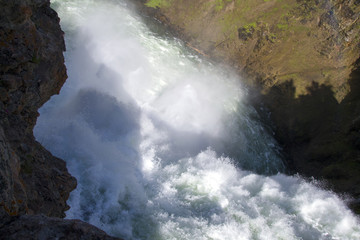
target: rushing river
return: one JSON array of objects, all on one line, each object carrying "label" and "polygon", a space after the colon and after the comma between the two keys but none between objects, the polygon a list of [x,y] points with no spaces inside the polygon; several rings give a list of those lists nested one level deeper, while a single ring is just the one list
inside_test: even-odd
[{"label": "rushing river", "polygon": [[191,240],[206,239],[285,239],[360,239],[359,221],[344,204],[344,200],[332,193],[321,189],[297,176],[286,176],[279,149],[270,132],[261,122],[255,110],[246,102],[247,92],[238,76],[224,67],[217,66],[196,55],[180,41],[171,37],[154,23],[144,24],[125,2],[120,0],[54,0],[51,5],[59,14],[65,35],[67,48],[65,55],[69,78],[60,93],[43,106],[35,130],[36,138],[55,155],[66,160],[69,170],[78,180],[78,188],[72,192],[68,202],[71,208],[67,213],[67,218],[77,218],[98,226],[109,234],[127,239],[187,239]]}]

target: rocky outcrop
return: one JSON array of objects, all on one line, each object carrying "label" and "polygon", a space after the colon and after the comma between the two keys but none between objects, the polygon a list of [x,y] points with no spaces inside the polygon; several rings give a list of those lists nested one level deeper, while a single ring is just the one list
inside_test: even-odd
[{"label": "rocky outcrop", "polygon": [[166,24],[178,36],[199,52],[216,60],[230,64],[242,74],[246,83],[253,89],[251,98],[258,109],[266,109],[270,112],[277,140],[283,145],[288,164],[293,172],[298,172],[302,175],[326,180],[330,187],[340,193],[349,193],[354,199],[352,208],[360,214],[360,128],[359,124],[360,108],[359,74],[358,72],[360,52],[360,0],[285,0],[281,1],[271,0],[197,0],[138,0],[141,11],[156,18]]},{"label": "rocky outcrop", "polygon": [[20,0],[10,1],[0,0],[2,8],[0,26],[0,66],[1,80],[0,84],[1,100],[0,105],[1,125],[0,129],[1,147],[1,180],[0,197],[1,211],[11,215],[41,213],[49,216],[64,217],[64,211],[68,209],[66,202],[70,192],[76,187],[76,180],[67,171],[64,161],[54,157],[38,143],[34,139],[32,131],[38,115],[37,110],[43,104],[54,94],[58,93],[66,78],[66,70],[62,53],[65,49],[63,34],[59,26],[59,20],[56,13],[49,6],[49,1],[24,1]]},{"label": "rocky outcrop", "polygon": [[0,239],[13,240],[25,239],[30,240],[64,239],[69,240],[87,240],[92,239],[113,240],[118,239],[109,236],[104,232],[87,223],[77,220],[65,220],[57,218],[51,218],[40,215],[32,216],[34,215],[22,215],[24,216],[10,217],[0,225]]},{"label": "rocky outcrop", "polygon": [[276,126],[275,130],[277,138],[284,147],[284,151],[288,154],[288,162],[293,170],[300,173],[305,176],[313,176],[318,179],[325,179],[330,188],[341,194],[349,194],[355,199],[349,204],[356,213],[360,214],[360,113],[360,69],[358,66],[350,76],[348,81],[351,90],[340,104],[338,103],[331,89],[331,87],[314,82],[312,86],[308,88],[309,94],[295,97],[295,90],[292,82],[289,81],[271,88],[268,94],[264,95],[263,98],[271,112],[271,116]]},{"label": "rocky outcrop", "polygon": [[[51,10],[49,0],[0,0],[0,110],[0,191],[0,239],[54,239],[66,237],[66,239],[98,239],[112,239],[95,227],[78,221],[63,220],[49,217],[65,217],[65,212],[69,207],[66,203],[70,193],[76,186],[76,179],[69,174],[64,161],[53,156],[36,141],[33,135],[33,130],[38,114],[37,109],[53,95],[59,93],[61,87],[67,78],[63,55],[65,48],[63,34],[59,25],[59,19],[55,11]],[[44,214],[41,216],[34,216],[34,214]]]},{"label": "rocky outcrop", "polygon": [[207,0],[192,1],[188,0],[173,1],[169,0],[149,0],[141,2],[153,9],[152,14],[172,28],[192,46],[200,50],[214,58],[231,64],[247,75],[247,79],[250,85],[260,86],[263,93],[268,92],[271,87],[292,80],[295,88],[296,96],[308,94],[313,81],[330,86],[337,100],[341,102],[350,90],[350,86],[346,80],[351,73],[353,64],[359,57],[360,48],[359,44],[360,38],[359,20],[360,8],[359,2],[355,0],[324,0],[320,1],[306,0],[286,0],[282,1],[270,0],[221,0],[217,1]]}]

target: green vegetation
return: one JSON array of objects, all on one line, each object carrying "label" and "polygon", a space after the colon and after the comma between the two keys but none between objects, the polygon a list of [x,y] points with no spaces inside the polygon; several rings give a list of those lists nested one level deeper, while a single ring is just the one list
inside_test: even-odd
[{"label": "green vegetation", "polygon": [[220,11],[225,7],[223,6],[227,3],[225,2],[232,2],[232,0],[216,0],[215,9],[216,11]]},{"label": "green vegetation", "polygon": [[251,22],[253,23],[250,23],[244,26],[243,27],[247,33],[248,33],[252,32],[256,30],[257,26],[256,22]]},{"label": "green vegetation", "polygon": [[145,5],[149,7],[156,8],[166,7],[170,6],[170,1],[172,0],[148,0],[146,4]]},{"label": "green vegetation", "polygon": [[288,29],[288,25],[286,24],[278,24],[276,25],[278,29],[283,30],[287,30]]},{"label": "green vegetation", "polygon": [[223,0],[216,0],[216,3],[215,10],[218,11],[222,10],[224,6]]},{"label": "green vegetation", "polygon": [[[307,87],[312,83],[309,79],[326,79],[328,85],[332,85],[344,73],[340,73],[336,76],[327,74],[325,78],[319,69],[327,69],[335,57],[336,52],[329,51],[326,58],[320,53],[324,47],[317,40],[322,37],[321,32],[314,20],[324,12],[315,2],[308,0],[304,1],[290,0],[218,0],[208,1],[170,0],[147,0],[146,6],[157,8],[161,8],[170,21],[177,25],[190,35],[194,46],[202,46],[204,51],[214,48],[218,49],[216,53],[217,57],[222,56],[233,60],[238,59],[245,59],[254,53],[257,60],[252,64],[253,68],[260,68],[270,76],[276,76],[276,82],[267,85],[277,84],[292,79],[296,89],[296,96],[307,94]],[[360,28],[360,24],[354,24],[354,28]],[[238,52],[227,50],[236,48]],[[331,68],[338,67],[332,65]]]},{"label": "green vegetation", "polygon": [[223,18],[220,23],[222,26],[223,30],[225,33],[229,31],[236,31],[238,27],[239,23],[243,22],[243,17],[242,19],[241,15],[226,14]]}]

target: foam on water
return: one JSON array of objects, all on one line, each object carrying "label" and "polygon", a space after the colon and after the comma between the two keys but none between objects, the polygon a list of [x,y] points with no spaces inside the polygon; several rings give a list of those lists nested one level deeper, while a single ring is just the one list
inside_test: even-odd
[{"label": "foam on water", "polygon": [[55,96],[43,107],[35,129],[36,138],[54,154],[66,160],[70,171],[78,180],[78,187],[71,195],[69,202],[71,208],[67,213],[67,218],[79,218],[100,227],[110,234],[129,239],[360,239],[359,220],[354,216],[339,197],[299,178],[282,175],[284,168],[276,143],[261,124],[256,113],[246,102],[246,90],[239,83],[239,78],[229,70],[220,68],[190,53],[180,41],[151,32],[123,1],[65,0],[52,1],[53,7],[59,12],[67,43],[66,62],[69,78],[59,96]]}]

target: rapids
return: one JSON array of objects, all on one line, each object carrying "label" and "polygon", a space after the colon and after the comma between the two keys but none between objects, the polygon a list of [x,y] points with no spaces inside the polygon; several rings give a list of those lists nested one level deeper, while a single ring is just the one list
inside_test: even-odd
[{"label": "rapids", "polygon": [[78,179],[78,187],[72,193],[68,202],[71,208],[67,213],[67,218],[77,218],[98,226],[109,234],[127,239],[226,239],[360,239],[359,221],[346,206],[343,199],[308,182],[297,176],[286,176],[280,150],[268,128],[261,122],[257,113],[247,102],[247,90],[241,84],[241,79],[229,69],[223,66],[218,66],[196,55],[180,41],[172,37],[150,19],[145,23],[123,0],[52,0],[52,7],[58,12],[65,35],[67,49],[65,56],[69,78],[58,96],[54,97],[40,109],[40,116],[34,131],[37,140],[56,156],[66,160],[70,173]]}]

